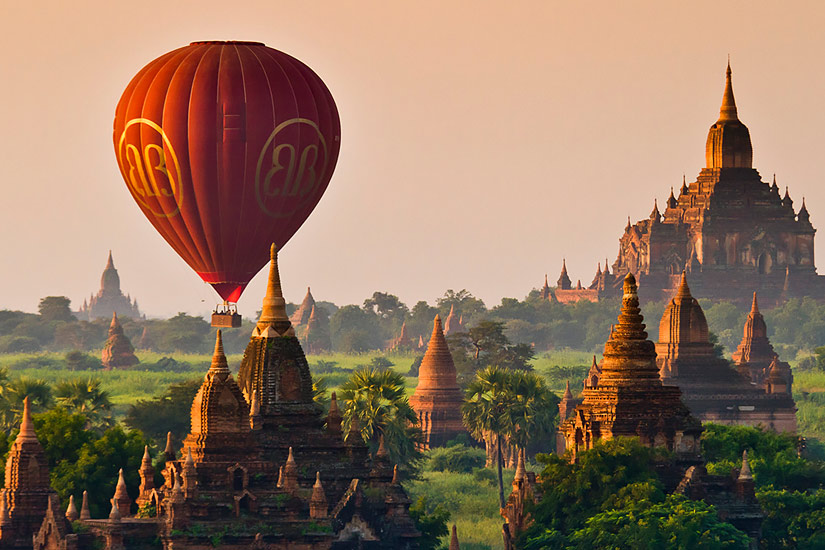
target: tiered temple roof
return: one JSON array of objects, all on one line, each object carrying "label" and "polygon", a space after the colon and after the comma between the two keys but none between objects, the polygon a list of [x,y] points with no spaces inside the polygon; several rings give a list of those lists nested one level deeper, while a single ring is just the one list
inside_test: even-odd
[{"label": "tiered temple roof", "polygon": [[433,325],[433,331],[419,369],[419,381],[414,394],[410,399],[410,403],[417,413],[424,438],[424,448],[430,448],[440,446],[453,439],[459,434],[465,432],[460,408],[463,401],[463,395],[457,381],[456,369],[442,329],[440,316],[436,315]]},{"label": "tiered temple roof", "polygon": [[91,295],[78,312],[76,316],[83,320],[90,320],[109,317],[113,311],[122,316],[137,319],[142,317],[136,299],[132,300],[130,296],[122,294],[119,276],[113,262],[112,253],[110,249],[107,262],[101,277],[100,290],[95,294]]}]

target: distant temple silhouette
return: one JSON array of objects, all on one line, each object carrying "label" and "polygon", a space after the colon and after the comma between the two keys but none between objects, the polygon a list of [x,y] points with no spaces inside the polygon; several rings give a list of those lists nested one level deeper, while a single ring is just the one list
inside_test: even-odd
[{"label": "distant temple silhouette", "polygon": [[747,303],[755,290],[765,303],[774,304],[795,296],[823,296],[825,277],[817,275],[814,260],[814,229],[803,198],[801,208],[796,212],[787,187],[782,197],[775,176],[772,184],[763,181],[752,165],[752,145],[748,128],[739,120],[733,92],[729,63],[719,119],[710,127],[706,144],[706,165],[693,183],[683,182],[677,198],[672,188],[662,214],[656,201],[649,217],[632,225],[629,218],[619,243],[619,253],[610,273],[606,262],[603,270],[599,267],[592,283],[586,288],[572,286],[564,263],[557,288],[553,291],[542,289],[541,294],[551,301],[570,302],[620,296],[624,275],[632,272],[638,281],[640,296],[644,299],[657,300],[669,299],[677,292],[682,270],[690,274],[694,294],[702,298],[721,299]]},{"label": "distant temple silhouette", "polygon": [[110,249],[106,266],[101,277],[100,289],[97,293],[90,296],[89,301],[85,300],[79,311],[74,314],[81,320],[86,320],[90,321],[99,318],[111,318],[114,313],[121,317],[129,317],[135,319],[142,318],[136,299],[134,300],[128,295],[123,294],[120,287],[120,278],[113,262],[112,253]]}]

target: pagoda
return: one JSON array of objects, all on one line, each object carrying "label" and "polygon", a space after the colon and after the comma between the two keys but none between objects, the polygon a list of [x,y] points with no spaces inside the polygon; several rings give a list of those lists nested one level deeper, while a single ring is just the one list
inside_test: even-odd
[{"label": "pagoda", "polygon": [[[671,188],[662,212],[655,201],[651,215],[635,223],[628,222],[619,240],[619,252],[610,274],[598,276],[589,287],[601,297],[620,296],[624,274],[633,273],[637,279],[642,299],[656,301],[670,299],[678,290],[681,272],[685,269],[691,276],[691,284],[694,295],[704,298],[733,301],[746,304],[752,292],[757,290],[767,303],[774,304],[793,297],[812,296],[820,300],[825,293],[825,276],[817,275],[814,260],[814,231],[804,199],[797,210],[786,186],[783,195],[774,177],[772,182],[764,181],[752,164],[753,152],[749,129],[739,118],[733,90],[731,68],[728,62],[722,102],[717,120],[710,127],[705,145],[705,165],[694,182],[687,182],[683,175],[679,192]],[[555,296],[560,302],[565,288],[561,280]]]},{"label": "pagoda", "polygon": [[84,300],[84,304],[75,315],[80,319],[91,321],[95,319],[108,317],[114,312],[124,317],[129,317],[135,319],[140,319],[142,315],[138,307],[137,300],[123,294],[120,285],[120,278],[113,262],[112,253],[110,249],[107,263],[101,276],[100,289],[96,294],[91,295],[88,301]]},{"label": "pagoda", "polygon": [[465,331],[463,320],[463,317],[459,317],[455,312],[454,304],[452,304],[450,311],[444,322],[444,335],[460,333]]},{"label": "pagoda", "polygon": [[360,548],[417,550],[419,533],[408,513],[409,502],[383,444],[372,457],[357,431],[342,438],[341,417],[334,393],[327,415],[313,400],[312,381],[305,356],[287,314],[273,245],[266,293],[261,313],[241,363],[237,381],[231,373],[223,348],[222,334],[218,331],[212,361],[191,407],[191,430],[177,454],[168,439],[160,487],[154,485],[154,468],[147,448],[140,468],[139,513],[134,517],[125,484],[119,483],[108,519],[92,519],[80,513],[80,531],[53,513],[48,514],[45,500],[41,507],[40,550],[63,550],[72,542],[74,550],[120,550],[128,540],[131,548],[161,547],[167,550],[201,550],[216,546],[228,550],[264,549],[353,550]]},{"label": "pagoda", "polygon": [[9,452],[5,467],[5,487],[0,490],[0,550],[19,550],[32,548],[32,536],[37,533],[45,516],[50,495],[55,494],[50,486],[48,465],[44,451],[35,434],[31,413],[30,400],[26,396],[19,432]]},{"label": "pagoda", "polygon": [[442,327],[440,316],[436,315],[433,326],[433,331],[419,369],[418,385],[410,399],[410,404],[416,412],[423,435],[423,447],[427,449],[444,445],[461,433],[465,433],[461,411],[464,396],[458,384],[455,366]]},{"label": "pagoda", "polygon": [[585,387],[582,392],[582,402],[562,424],[560,430],[564,436],[565,444],[574,460],[578,451],[592,448],[597,440],[623,436],[638,436],[644,445],[664,446],[684,460],[697,460],[700,452],[699,439],[702,427],[681,401],[681,393],[678,387],[664,385],[660,379],[654,343],[648,340],[640,309],[635,278],[629,273],[625,278],[621,313],[604,350],[604,357],[598,382],[594,387]]},{"label": "pagoda", "polygon": [[684,271],[676,296],[670,300],[661,319],[659,331],[659,341],[656,345],[657,360],[663,384],[677,386],[681,389],[683,402],[688,406],[692,414],[704,422],[757,426],[761,425],[779,432],[783,431],[794,432],[796,428],[796,410],[790,390],[772,392],[751,382],[750,376],[744,377],[725,359],[717,356],[709,339],[708,326],[703,312],[697,300],[691,294]]},{"label": "pagoda", "polygon": [[310,287],[307,287],[307,291],[298,309],[290,316],[290,320],[294,327],[301,327],[307,325],[311,315],[312,311],[316,304],[315,300],[311,293]]},{"label": "pagoda", "polygon": [[314,304],[311,309],[310,315],[303,333],[302,340],[307,352],[311,354],[317,354],[329,351],[331,348],[331,344],[328,326],[328,321],[325,316],[322,316],[317,313],[317,308]]},{"label": "pagoda", "polygon": [[778,356],[770,342],[767,333],[767,326],[763,316],[759,310],[757,294],[753,293],[751,309],[746,319],[743,331],[743,338],[737,349],[732,355],[739,371],[756,385],[764,386],[773,363],[777,361],[776,369],[785,379],[789,393],[793,380],[792,372],[788,363],[778,361]]},{"label": "pagoda", "polygon": [[123,329],[119,322],[116,311],[112,313],[112,320],[108,332],[108,337],[101,354],[101,362],[106,370],[128,368],[137,364],[139,360],[134,353],[134,348],[129,339],[124,333]]}]

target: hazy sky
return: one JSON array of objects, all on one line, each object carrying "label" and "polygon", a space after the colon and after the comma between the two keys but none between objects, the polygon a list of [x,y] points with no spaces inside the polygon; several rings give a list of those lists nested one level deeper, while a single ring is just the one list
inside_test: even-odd
[{"label": "hazy sky", "polygon": [[[133,294],[148,315],[207,312],[219,299],[167,245],[138,210],[118,172],[111,139],[115,105],[131,77],[150,60],[197,39],[258,40],[301,59],[320,75],[336,99],[342,123],[342,146],[337,170],[321,203],[281,254],[281,271],[287,300],[299,301],[310,284],[316,299],[358,304],[375,290],[394,292],[411,305],[420,298],[431,302],[449,288],[466,288],[493,306],[504,296],[521,298],[548,273],[555,282],[564,256],[572,279],[590,283],[598,260],[614,260],[627,216],[637,219],[649,215],[655,197],[663,201],[685,172],[690,182],[703,166],[706,132],[717,117],[723,89],[726,56],[730,53],[740,119],[751,128],[755,166],[767,181],[775,171],[780,187],[789,186],[797,209],[804,194],[814,227],[825,228],[825,70],[825,9],[822,2],[730,2],[382,1],[164,1],[26,2],[3,0],[0,21],[0,186],[3,217],[0,250],[0,307],[33,311],[43,295],[69,295],[75,307],[97,288],[108,250],[112,248],[124,291]],[[263,295],[263,274],[258,275],[240,300],[241,313],[253,315]]]}]

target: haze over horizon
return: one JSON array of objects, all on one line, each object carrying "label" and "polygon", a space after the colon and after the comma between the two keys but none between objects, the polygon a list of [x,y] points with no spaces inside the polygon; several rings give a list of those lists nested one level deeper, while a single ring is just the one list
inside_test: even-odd
[{"label": "haze over horizon", "polygon": [[[730,53],[739,118],[751,129],[755,167],[768,182],[775,172],[780,189],[789,186],[797,211],[804,195],[814,228],[825,228],[825,166],[822,153],[825,142],[825,74],[818,69],[825,50],[825,6],[815,1],[786,6],[767,2],[697,2],[675,6],[652,1],[586,5],[534,0],[511,5],[470,2],[400,4],[358,1],[353,3],[253,2],[227,10],[211,0],[197,4],[146,1],[136,6],[98,1],[54,5],[47,11],[25,3],[7,4],[0,41],[5,86],[1,90],[5,131],[0,138],[0,175],[6,234],[1,240],[0,309],[34,310],[45,295],[68,295],[75,310],[97,287],[110,248],[123,285],[149,316],[207,313],[219,299],[170,248],[143,217],[120,177],[112,146],[112,120],[118,99],[134,73],[161,54],[198,39],[251,39],[291,54],[313,68],[332,91],[341,117],[342,145],[337,170],[320,204],[280,255],[281,273],[287,300],[298,303],[310,284],[317,300],[359,304],[375,290],[393,292],[410,306],[422,299],[432,303],[448,289],[467,289],[492,307],[503,297],[522,298],[548,275],[555,282],[564,256],[572,279],[588,285],[599,261],[615,260],[619,237],[628,217],[642,219],[686,178],[692,182],[703,166],[706,132],[719,115],[726,59]],[[260,306],[266,276],[259,274],[240,299],[240,313],[251,317]]]}]

